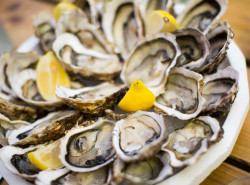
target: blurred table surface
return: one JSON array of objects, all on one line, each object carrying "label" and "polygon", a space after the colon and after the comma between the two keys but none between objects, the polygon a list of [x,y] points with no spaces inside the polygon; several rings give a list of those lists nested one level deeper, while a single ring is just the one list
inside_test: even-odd
[{"label": "blurred table surface", "polygon": [[[18,47],[21,43],[34,34],[32,23],[31,16],[45,10],[52,12],[54,5],[48,1],[28,0],[0,0],[0,19],[6,31],[9,35],[15,46]],[[250,113],[248,113],[245,121],[236,143],[230,156],[201,183],[203,185],[222,185],[227,184],[241,177],[250,176]],[[235,34],[235,40],[243,52],[246,57],[247,61],[250,61],[250,0],[229,0],[229,5],[227,10],[225,14],[222,18],[222,20],[227,20],[233,29]],[[250,80],[250,68],[247,68],[248,76],[248,83]],[[0,185],[7,184],[3,179],[0,183]]]}]

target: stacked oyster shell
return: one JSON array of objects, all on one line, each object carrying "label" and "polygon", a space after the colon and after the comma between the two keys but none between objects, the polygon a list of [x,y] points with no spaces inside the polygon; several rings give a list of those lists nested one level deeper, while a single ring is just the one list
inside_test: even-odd
[{"label": "stacked oyster shell", "polygon": [[[82,0],[72,2],[81,7],[69,12],[64,12],[56,24],[49,15],[43,14],[34,17],[34,26],[44,52],[52,50],[72,79],[72,88],[59,87],[55,90],[59,101],[47,102],[41,97],[36,84],[36,64],[40,57],[36,52],[22,53],[12,52],[3,54],[0,59],[0,144],[5,145],[0,151],[0,155],[5,167],[13,173],[40,185],[49,184],[155,184],[164,180],[197,161],[202,154],[206,152],[211,144],[218,142],[223,136],[223,121],[230,109],[238,92],[238,72],[230,66],[218,67],[225,60],[228,47],[233,38],[232,30],[227,22],[219,22],[218,18],[226,11],[227,0],[191,0],[183,12],[178,15],[173,11],[174,3],[169,0],[116,0],[106,1]],[[152,111],[140,111],[133,113],[123,113],[117,108],[117,104],[125,94],[132,83],[136,79],[140,79],[157,96]],[[169,11],[175,14],[181,29],[173,33],[160,33],[152,35],[146,35],[145,28],[145,18],[154,10],[159,9]],[[60,151],[59,156],[64,167],[60,169],[50,169],[42,171],[33,165],[27,157],[28,153],[51,143],[57,143]],[[173,116],[175,121],[171,121]]]}]

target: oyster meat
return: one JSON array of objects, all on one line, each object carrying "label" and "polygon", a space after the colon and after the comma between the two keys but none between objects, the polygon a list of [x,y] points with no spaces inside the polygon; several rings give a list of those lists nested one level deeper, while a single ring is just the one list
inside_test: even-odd
[{"label": "oyster meat", "polygon": [[184,68],[173,68],[170,72],[169,77],[168,75],[168,80],[165,86],[165,91],[157,97],[155,102],[154,107],[157,112],[162,112],[168,114],[166,115],[174,116],[178,118],[183,120],[187,120],[196,117],[201,111],[204,100],[201,95],[202,88],[203,84],[203,77],[199,74],[191,71]]},{"label": "oyster meat", "polygon": [[139,111],[117,122],[115,127],[113,131],[113,145],[117,155],[120,158],[124,161],[129,162],[147,158],[152,156],[160,150],[161,146],[166,138],[166,127],[164,121],[163,116],[150,112]]},{"label": "oyster meat", "polygon": [[203,106],[202,112],[213,115],[213,114],[222,115],[226,115],[229,111],[236,97],[236,95],[238,91],[238,81],[239,75],[238,71],[237,71],[230,66],[222,70],[216,71],[218,72],[211,75],[206,75],[204,78],[204,85],[202,91],[202,95],[205,100],[206,100],[204,105]]},{"label": "oyster meat", "polygon": [[108,166],[106,166],[91,172],[73,172],[66,168],[64,168],[56,170],[48,170],[40,172],[37,177],[35,181],[36,185],[49,185],[53,184],[68,185],[77,185],[81,184],[88,185],[102,185],[108,183],[110,178],[110,172],[111,172]]},{"label": "oyster meat", "polygon": [[117,48],[122,55],[125,60],[134,47],[135,47],[136,43],[144,34],[144,29],[142,20],[139,14],[139,8],[135,5],[133,0],[113,0],[115,1],[110,1],[106,3],[104,10],[102,23],[102,27],[105,35],[108,41],[115,44]]},{"label": "oyster meat", "polygon": [[180,51],[178,45],[175,40],[175,36],[171,34],[167,33],[161,33],[154,35],[149,35],[145,38],[140,40],[137,46],[132,53],[125,63],[121,74],[121,78],[126,85],[131,85],[134,80],[138,79],[142,80],[145,85],[157,96],[164,91],[164,85],[166,82],[168,74],[171,68],[175,66],[177,58],[180,54]]},{"label": "oyster meat", "polygon": [[180,27],[180,29],[187,28],[195,28],[199,30],[205,34],[208,32],[211,25],[213,23],[223,15],[227,7],[228,0],[192,0],[187,6],[183,12],[177,17],[177,21]]},{"label": "oyster meat", "polygon": [[114,163],[113,172],[114,172],[112,181],[118,184],[154,184],[158,183],[162,181],[173,174],[173,170],[170,164],[170,159],[168,154],[167,154],[160,153],[147,159],[134,162],[125,162],[118,158],[116,160]]},{"label": "oyster meat", "polygon": [[209,54],[209,43],[204,34],[195,29],[187,28],[186,29],[178,30],[173,33],[176,37],[176,40],[181,50],[181,55],[177,60],[177,66],[179,66],[195,71],[201,67],[205,62],[207,57]]},{"label": "oyster meat", "polygon": [[117,103],[118,103],[125,94],[128,88],[124,85],[108,83],[109,82],[105,82],[101,84],[93,87],[87,87],[80,89],[69,89],[65,87],[59,86],[57,87],[56,92],[57,97],[59,97],[63,102],[72,107],[76,108],[86,114],[96,115],[101,114],[107,109],[111,108]]},{"label": "oyster meat", "polygon": [[209,144],[220,141],[220,137],[223,130],[221,127],[219,122],[215,119],[211,117],[207,116],[203,116],[194,119],[189,122],[184,128],[176,130],[168,136],[168,139],[164,145],[163,143],[162,150],[167,152],[170,156],[171,165],[175,167],[181,167],[191,165],[195,163],[201,155],[207,151]]},{"label": "oyster meat", "polygon": [[110,163],[114,160],[115,151],[112,145],[112,131],[115,123],[106,119],[101,118],[93,124],[89,126],[85,127],[76,127],[68,132],[65,137],[61,141],[60,149],[60,154],[59,156],[63,164],[69,169],[76,172],[87,172],[96,170]]},{"label": "oyster meat", "polygon": [[53,44],[53,49],[58,58],[65,69],[69,72],[76,75],[80,75],[85,78],[97,80],[110,80],[119,74],[120,70],[121,72],[122,65],[117,56],[112,54],[105,54],[95,50],[86,48],[75,35],[69,33],[65,33],[58,36]]}]

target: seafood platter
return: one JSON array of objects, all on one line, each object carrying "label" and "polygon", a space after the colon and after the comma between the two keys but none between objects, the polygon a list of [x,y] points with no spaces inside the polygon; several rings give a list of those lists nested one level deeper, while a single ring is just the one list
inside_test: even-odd
[{"label": "seafood platter", "polygon": [[68,0],[57,4],[53,15],[45,11],[33,17],[34,35],[15,50],[0,55],[0,143],[2,147],[0,151],[0,172],[9,184],[64,185],[89,185],[108,184],[113,185],[150,184],[171,185],[199,184],[230,155],[247,113],[249,104],[249,96],[245,60],[240,50],[233,40],[234,34],[229,22],[219,20],[227,9],[228,0],[190,0],[181,11],[177,11],[178,4],[171,0]]}]

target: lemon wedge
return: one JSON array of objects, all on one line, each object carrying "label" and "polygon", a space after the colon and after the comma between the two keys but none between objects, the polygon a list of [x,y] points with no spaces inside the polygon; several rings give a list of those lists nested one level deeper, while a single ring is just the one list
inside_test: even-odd
[{"label": "lemon wedge", "polygon": [[63,12],[67,11],[71,11],[75,9],[76,8],[77,8],[79,7],[71,3],[67,2],[61,2],[59,3],[55,6],[53,13],[54,17],[54,18],[57,22],[58,20],[63,13]]},{"label": "lemon wedge", "polygon": [[28,156],[29,159],[32,164],[41,170],[52,169],[56,169],[60,168],[64,166],[61,161],[59,157],[60,147],[60,140],[59,140],[47,145],[42,147],[34,151],[29,153]]},{"label": "lemon wedge", "polygon": [[151,13],[147,18],[146,23],[146,33],[149,34],[154,34],[160,32],[172,32],[176,31],[179,27],[177,22],[173,16],[167,12],[162,10],[156,10],[152,12]]},{"label": "lemon wedge", "polygon": [[118,103],[119,108],[126,112],[134,112],[140,110],[146,110],[150,109],[153,105],[155,101],[155,97],[153,93],[144,85],[142,81],[137,79],[138,80],[133,81],[133,82],[129,90],[125,95],[122,100]]},{"label": "lemon wedge", "polygon": [[45,101],[54,101],[58,100],[55,94],[56,86],[58,85],[62,86],[69,87],[71,83],[70,78],[59,62],[55,55],[54,56],[53,52],[49,51],[45,55],[41,57],[37,65],[36,69],[37,77],[36,81],[38,88],[39,92]]}]

